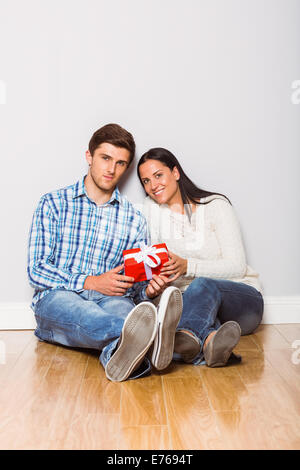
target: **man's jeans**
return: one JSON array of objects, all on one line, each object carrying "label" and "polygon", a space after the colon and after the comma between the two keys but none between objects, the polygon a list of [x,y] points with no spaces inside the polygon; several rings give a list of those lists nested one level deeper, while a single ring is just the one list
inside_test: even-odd
[{"label": "man's jeans", "polygon": [[[101,351],[100,360],[104,368],[115,350],[126,318],[135,305],[131,297],[107,296],[93,290],[86,290],[79,294],[65,289],[56,289],[51,291],[39,301],[34,307],[35,316],[37,324],[35,334],[40,340],[72,347],[95,349]],[[136,378],[148,375],[151,369],[151,363],[146,357],[138,370],[134,371],[130,378]]]},{"label": "man's jeans", "polygon": [[[193,360],[193,364],[200,364],[203,359],[203,345],[207,337],[212,331],[216,330],[224,323],[228,321],[236,321],[241,327],[242,335],[251,334],[260,323],[262,318],[264,305],[263,298],[259,291],[252,287],[245,284],[226,280],[221,280],[201,277],[195,279],[189,286],[183,294],[183,310],[181,319],[178,326],[178,330],[184,329],[194,333],[200,341],[201,348],[200,352]],[[173,359],[180,359],[177,355]]]}]

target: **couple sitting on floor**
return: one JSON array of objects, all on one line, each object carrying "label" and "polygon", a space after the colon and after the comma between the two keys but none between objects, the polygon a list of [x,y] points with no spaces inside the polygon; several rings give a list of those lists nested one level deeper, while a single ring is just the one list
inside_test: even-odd
[{"label": "couple sitting on floor", "polygon": [[[33,217],[29,238],[28,271],[29,282],[35,289],[32,304],[37,324],[35,334],[41,340],[71,347],[92,348],[100,351],[100,359],[109,380],[120,381],[141,377],[150,373],[152,366],[159,370],[167,368],[172,359],[193,364],[205,363],[209,367],[220,367],[242,359],[232,352],[242,335],[250,334],[261,322],[263,311],[263,300],[258,275],[247,264],[238,221],[229,199],[222,194],[201,190],[188,178],[175,156],[165,148],[154,148],[145,153],[138,162],[138,176],[147,196],[140,212],[119,191],[117,185],[134,158],[136,144],[131,134],[117,124],[109,124],[94,132],[85,156],[89,166],[87,175],[76,184],[45,194],[40,200]],[[166,243],[169,251],[169,261],[163,265],[160,274],[149,281],[135,283],[133,278],[123,274],[123,250],[156,243]]]}]

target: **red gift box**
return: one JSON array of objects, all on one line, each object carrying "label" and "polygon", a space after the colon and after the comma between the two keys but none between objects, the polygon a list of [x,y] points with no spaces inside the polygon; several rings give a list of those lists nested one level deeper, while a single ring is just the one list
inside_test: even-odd
[{"label": "red gift box", "polygon": [[167,247],[165,243],[148,246],[146,245],[141,247],[123,251],[124,265],[124,271],[126,276],[134,277],[135,282],[139,282],[152,279],[153,274],[158,275],[160,274],[162,266],[169,260],[168,251]]}]

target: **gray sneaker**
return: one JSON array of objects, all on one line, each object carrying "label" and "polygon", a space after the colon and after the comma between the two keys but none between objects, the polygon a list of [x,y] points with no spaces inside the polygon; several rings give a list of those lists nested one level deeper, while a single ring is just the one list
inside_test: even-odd
[{"label": "gray sneaker", "polygon": [[161,370],[166,369],[172,360],[174,349],[174,342],[176,329],[182,314],[182,295],[180,290],[174,286],[170,286],[162,293],[158,309],[158,327],[150,357],[151,362],[156,369]]},{"label": "gray sneaker", "polygon": [[219,328],[216,333],[208,343],[203,352],[207,367],[221,367],[226,365],[229,359],[234,348],[238,343],[240,339],[241,333],[241,329],[238,323],[234,321],[228,321]]},{"label": "gray sneaker", "polygon": [[153,341],[157,332],[157,309],[151,302],[143,302],[139,304],[130,312],[125,320],[119,342],[117,348],[106,365],[105,370],[106,375],[109,380],[118,382],[126,380],[131,374],[141,363]]}]

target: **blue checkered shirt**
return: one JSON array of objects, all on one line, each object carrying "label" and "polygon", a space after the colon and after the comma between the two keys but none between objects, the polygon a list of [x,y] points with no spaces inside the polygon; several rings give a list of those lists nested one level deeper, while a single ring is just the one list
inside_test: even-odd
[{"label": "blue checkered shirt", "polygon": [[[83,287],[86,277],[90,275],[100,275],[123,263],[122,250],[140,246],[141,242],[148,243],[147,223],[144,217],[125,197],[121,196],[117,187],[114,191],[110,200],[99,207],[88,197],[83,179],[75,184],[46,194],[42,196],[33,217],[29,238],[28,265],[27,271],[30,284],[35,290],[32,302],[32,307],[45,295],[52,289],[64,289],[77,292],[84,291]],[[125,294],[132,296],[136,302],[148,299],[145,293],[145,287],[147,283],[137,283]]]}]

